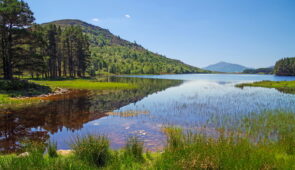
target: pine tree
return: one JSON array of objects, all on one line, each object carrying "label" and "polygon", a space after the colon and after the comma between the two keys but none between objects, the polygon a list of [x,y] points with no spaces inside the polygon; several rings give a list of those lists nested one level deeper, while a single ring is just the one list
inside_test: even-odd
[{"label": "pine tree", "polygon": [[0,0],[0,33],[1,31],[0,40],[0,55],[2,59],[4,78],[11,80],[13,77],[13,70],[14,60],[16,56],[16,53],[14,53],[14,48],[19,44],[23,42],[17,41],[20,39],[19,35],[22,35],[21,32],[25,31],[25,28],[33,23],[34,19],[33,14],[28,5],[28,4],[22,1],[14,0]]}]

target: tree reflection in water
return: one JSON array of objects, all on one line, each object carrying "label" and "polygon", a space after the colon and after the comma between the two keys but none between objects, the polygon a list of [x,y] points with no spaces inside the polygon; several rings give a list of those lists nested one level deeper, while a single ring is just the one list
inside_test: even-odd
[{"label": "tree reflection in water", "polygon": [[178,85],[182,83],[182,81],[170,80],[150,79],[128,78],[123,78],[114,77],[106,79],[107,81],[118,82],[124,82],[137,84],[139,88],[133,90],[113,91],[95,91],[75,90],[68,94],[62,95],[57,98],[53,98],[51,102],[41,104],[16,110],[7,110],[4,112],[11,112],[8,114],[0,114],[0,152],[4,153],[21,152],[23,148],[22,149],[21,141],[32,141],[45,143],[50,137],[49,133],[54,134],[60,131],[64,128],[71,131],[75,131],[81,129],[85,123],[106,116],[105,112],[110,112],[128,104],[136,102],[148,95],[165,89],[169,87]]}]

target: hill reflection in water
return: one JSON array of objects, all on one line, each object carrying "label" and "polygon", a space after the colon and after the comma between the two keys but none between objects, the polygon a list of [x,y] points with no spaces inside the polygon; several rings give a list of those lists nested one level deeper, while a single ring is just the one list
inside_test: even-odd
[{"label": "hill reflection in water", "polygon": [[109,81],[116,82],[118,81],[138,84],[140,88],[132,90],[114,91],[93,91],[77,90],[73,91],[69,94],[63,95],[57,100],[51,101],[51,102],[16,110],[9,110],[10,114],[4,114],[0,115],[0,151],[5,153],[16,152],[20,152],[22,148],[21,142],[27,140],[45,142],[53,135],[59,132],[65,131],[74,132],[82,129],[84,124],[90,121],[96,120],[101,118],[107,116],[107,113],[126,105],[137,102],[148,95],[165,89],[169,87],[178,85],[182,83],[182,81],[168,80],[152,79],[120,78],[113,77],[106,80]]}]

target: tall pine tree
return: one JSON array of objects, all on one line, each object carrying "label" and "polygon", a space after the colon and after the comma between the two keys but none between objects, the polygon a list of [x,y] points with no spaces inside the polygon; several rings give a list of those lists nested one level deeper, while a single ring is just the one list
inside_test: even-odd
[{"label": "tall pine tree", "polygon": [[21,37],[19,37],[25,29],[33,23],[34,19],[33,14],[29,7],[27,3],[17,0],[0,0],[0,34],[1,32],[0,39],[0,55],[2,59],[4,78],[9,80],[13,79],[13,73],[14,61],[16,57],[17,53],[15,53],[15,49],[20,47],[18,45],[22,44]]}]

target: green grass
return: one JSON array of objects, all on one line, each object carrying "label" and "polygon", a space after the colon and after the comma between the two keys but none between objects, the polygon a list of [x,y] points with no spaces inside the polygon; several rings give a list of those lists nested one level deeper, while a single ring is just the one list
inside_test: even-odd
[{"label": "green grass", "polygon": [[52,90],[48,87],[29,82],[25,80],[10,80],[12,81],[5,80],[1,80],[0,78],[0,108],[7,108],[14,107],[14,108],[26,106],[39,103],[42,101],[39,99],[33,98],[19,99],[14,97],[27,97],[44,94],[52,92],[50,91]]},{"label": "green grass", "polygon": [[99,82],[89,79],[75,79],[73,80],[66,80],[54,81],[34,80],[30,80],[33,82],[42,85],[51,87],[52,89],[60,87],[59,88],[77,89],[96,90],[109,90],[116,89],[120,90],[127,89],[132,89],[137,87],[134,85],[129,84],[125,83],[109,82]]},{"label": "green grass", "polygon": [[27,97],[34,96],[46,93],[48,93],[52,92],[50,88],[46,86],[44,86],[34,83],[30,82],[26,80],[17,80],[19,79],[11,80],[1,80],[0,78],[0,94],[6,94],[10,96],[11,97],[21,97],[25,96]]},{"label": "green grass", "polygon": [[163,152],[154,152],[152,153],[143,151],[143,143],[136,138],[132,137],[127,140],[126,147],[118,151],[109,149],[109,142],[107,138],[103,136],[87,136],[84,138],[78,138],[73,145],[74,154],[64,156],[52,157],[47,155],[43,155],[44,149],[42,146],[32,147],[34,145],[29,145],[28,150],[31,154],[27,157],[18,157],[14,155],[0,156],[0,169],[101,169],[160,169],[164,170],[177,169],[231,169],[235,170],[262,169],[295,169],[295,113],[277,112],[267,112],[260,114],[252,114],[240,120],[240,126],[223,128],[216,129],[217,135],[194,133],[194,131],[185,131],[179,128],[169,127],[164,130],[167,135],[167,145]]},{"label": "green grass", "polygon": [[[47,80],[14,80],[10,81],[4,80],[0,80],[0,109],[6,108],[17,107],[23,107],[28,106],[42,102],[44,101],[36,98],[30,98],[31,96],[35,96],[43,94],[47,94],[53,91],[57,88],[77,89],[86,90],[118,90],[133,89],[138,87],[133,84],[113,82],[98,82],[94,80],[88,79],[73,79],[71,80],[58,80],[53,81]],[[20,99],[14,97],[28,97]]]},{"label": "green grass", "polygon": [[32,98],[34,99],[27,98],[29,99],[15,99],[10,97],[9,95],[5,94],[0,94],[0,108],[19,107],[26,106],[39,103],[42,102],[40,99]]},{"label": "green grass", "polygon": [[[75,154],[66,155],[62,156],[60,155],[52,157],[48,154],[43,155],[45,148],[41,144],[35,143],[31,144],[26,151],[29,153],[29,156],[23,157],[19,157],[16,155],[12,155],[0,156],[0,169],[7,170],[13,169],[18,170],[18,169],[23,170],[39,169],[52,170],[61,169],[59,170],[68,169],[78,169],[76,170],[84,169],[88,170],[93,169],[105,169],[109,170],[118,169],[135,169],[133,170],[142,169],[151,169],[151,159],[156,154],[146,154],[142,152],[136,152],[136,156],[141,156],[139,157],[146,161],[139,161],[136,159],[130,159],[130,155],[126,157],[126,152],[130,152],[126,150],[113,151],[109,147],[109,142],[107,138],[103,136],[89,136],[89,135],[83,138],[77,137],[74,141],[72,148]],[[135,145],[138,146],[138,143],[133,141],[131,145]],[[47,150],[53,146],[47,146]]]},{"label": "green grass", "polygon": [[136,137],[131,136],[131,137],[128,138],[124,151],[124,157],[125,159],[130,161],[131,162],[144,162],[143,151],[144,153],[144,143],[142,142]]},{"label": "green grass", "polygon": [[170,128],[164,129],[168,136],[168,144],[164,151],[154,165],[154,169],[238,169],[295,169],[295,131],[295,113],[275,112],[266,112],[261,114],[253,114],[241,120],[240,127],[231,127],[216,129],[217,136],[208,134],[196,134],[191,131],[184,131],[178,128]]},{"label": "green grass", "polygon": [[83,161],[87,162],[87,163],[95,165],[98,167],[103,167],[110,163],[112,160],[112,156],[110,152],[109,146],[109,142],[107,138],[103,136],[94,136],[88,135],[88,136],[81,138],[83,137],[76,137],[72,145],[73,150],[76,156]]},{"label": "green grass", "polygon": [[295,92],[295,81],[258,81],[260,82],[246,83],[236,85],[236,87],[241,87],[239,88],[248,87],[261,87],[270,88],[274,88],[278,89],[278,90],[286,93],[290,93],[294,94]]}]

